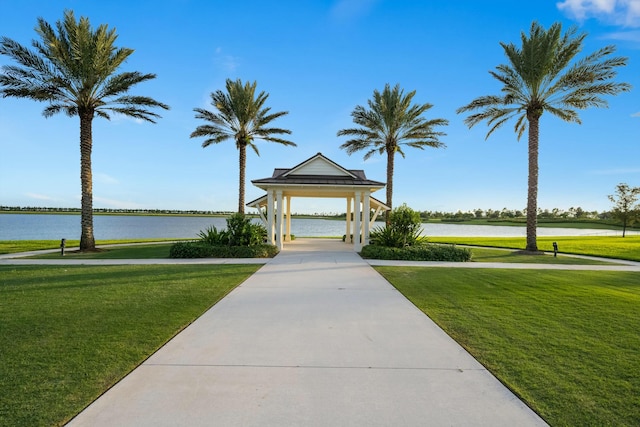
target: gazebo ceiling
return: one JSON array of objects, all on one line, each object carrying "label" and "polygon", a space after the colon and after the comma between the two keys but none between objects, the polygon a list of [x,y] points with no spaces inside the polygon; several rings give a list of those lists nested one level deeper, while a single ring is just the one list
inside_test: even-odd
[{"label": "gazebo ceiling", "polygon": [[[283,196],[300,197],[313,197],[336,198],[344,198],[353,196],[353,192],[349,193],[344,192],[344,195],[339,195],[337,192],[327,193],[323,196],[309,190],[309,192],[292,193],[287,191],[283,192]],[[268,203],[268,199],[267,194],[246,204],[247,207],[262,208],[266,207]],[[371,209],[380,209],[384,211],[390,209],[383,202],[375,198],[369,197]]]}]

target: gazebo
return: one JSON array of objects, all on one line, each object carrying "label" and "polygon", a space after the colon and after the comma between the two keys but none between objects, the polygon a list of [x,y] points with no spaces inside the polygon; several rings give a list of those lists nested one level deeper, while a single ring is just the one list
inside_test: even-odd
[{"label": "gazebo", "polygon": [[[271,177],[250,181],[256,186],[266,191],[265,195],[248,203],[247,206],[258,209],[260,216],[266,227],[271,244],[275,244],[282,250],[284,242],[291,240],[291,198],[298,197],[345,198],[347,218],[345,229],[346,241],[352,240],[355,251],[360,251],[363,246],[368,244],[371,226],[381,212],[388,211],[389,207],[371,196],[372,193],[385,187],[385,183],[367,179],[363,170],[352,170],[344,168],[318,152],[318,154],[289,169],[276,168]],[[353,218],[353,230],[351,230],[351,218]]]}]

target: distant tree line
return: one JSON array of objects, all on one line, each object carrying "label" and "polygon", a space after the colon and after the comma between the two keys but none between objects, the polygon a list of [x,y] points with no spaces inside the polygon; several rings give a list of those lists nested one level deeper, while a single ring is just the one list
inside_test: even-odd
[{"label": "distant tree line", "polygon": [[[462,221],[478,219],[499,220],[526,219],[526,209],[518,210],[504,209],[478,209],[467,211],[446,212],[442,211],[418,211],[423,222],[432,219],[451,221]],[[549,209],[538,209],[538,219],[553,219],[606,220],[614,219],[613,213],[609,211],[602,212],[585,210],[580,207],[572,207],[567,210],[557,208]],[[113,208],[94,208],[94,213],[101,214],[178,215],[216,215],[229,216],[235,212],[229,211],[161,209],[135,209]],[[18,206],[0,206],[0,212],[32,212],[55,213],[81,213],[81,208],[64,207]],[[346,213],[334,213],[316,212],[311,214],[292,213],[292,216],[326,217],[338,219],[346,218]]]},{"label": "distant tree line", "polygon": [[[484,210],[482,209],[477,209],[470,211],[445,212],[441,211],[424,211],[420,212],[421,217],[424,221],[430,219],[451,220],[492,219],[500,219],[504,220],[522,218],[526,218],[527,209],[515,210],[504,208],[495,210],[491,209]],[[587,211],[580,207],[572,207],[567,210],[563,210],[558,208],[548,209],[538,209],[537,214],[537,219],[600,219],[605,220],[613,218],[610,212]]]},{"label": "distant tree line", "polygon": [[[234,212],[228,211],[214,211],[192,210],[158,209],[132,209],[110,208],[94,208],[92,212],[97,213],[130,214],[170,215],[230,215]],[[0,206],[0,211],[36,212],[65,213],[81,213],[81,208],[52,207],[35,207],[29,206],[25,207],[13,206]]]}]

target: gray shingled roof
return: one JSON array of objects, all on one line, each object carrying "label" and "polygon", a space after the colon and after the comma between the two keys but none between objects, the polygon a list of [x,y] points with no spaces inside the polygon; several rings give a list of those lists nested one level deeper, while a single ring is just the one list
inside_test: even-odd
[{"label": "gray shingled roof", "polygon": [[366,179],[363,171],[349,171],[358,177],[356,179],[346,176],[320,175],[294,175],[282,176],[288,169],[284,172],[280,169],[275,171],[272,177],[254,180],[250,181],[255,185],[260,184],[281,184],[286,185],[290,184],[297,185],[318,185],[371,186],[384,186],[385,183],[377,181]]}]

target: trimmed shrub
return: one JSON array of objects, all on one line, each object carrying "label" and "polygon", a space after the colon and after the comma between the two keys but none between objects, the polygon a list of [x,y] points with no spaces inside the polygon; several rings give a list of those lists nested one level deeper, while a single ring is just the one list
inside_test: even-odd
[{"label": "trimmed shrub", "polygon": [[258,245],[246,246],[216,246],[212,247],[212,257],[221,258],[271,258],[277,255],[278,251],[277,247],[273,245],[263,244]]},{"label": "trimmed shrub", "polygon": [[277,246],[264,244],[249,246],[215,246],[198,241],[188,241],[186,242],[178,242],[171,246],[169,257],[174,258],[270,258],[276,256],[278,252]]},{"label": "trimmed shrub", "polygon": [[471,250],[467,248],[459,248],[454,245],[426,244],[418,244],[420,245],[409,246],[402,248],[391,247],[376,245],[368,245],[362,248],[360,254],[363,258],[372,259],[396,260],[419,261],[436,261],[459,262],[471,261]]},{"label": "trimmed shrub", "polygon": [[177,242],[172,245],[170,249],[169,258],[200,258],[211,257],[211,249],[215,246],[199,241],[184,241],[182,242]]}]

